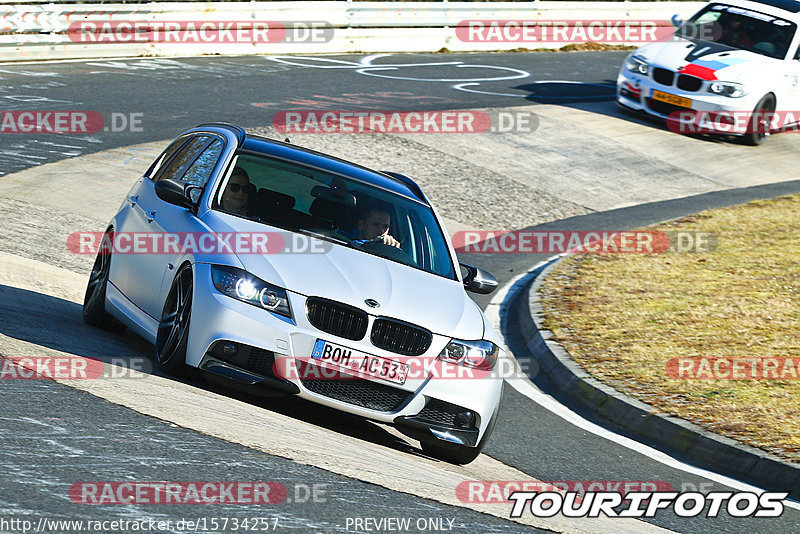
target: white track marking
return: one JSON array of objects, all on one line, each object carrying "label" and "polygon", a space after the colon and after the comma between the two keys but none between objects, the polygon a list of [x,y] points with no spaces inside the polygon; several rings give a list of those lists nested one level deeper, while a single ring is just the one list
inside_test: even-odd
[{"label": "white track marking", "polygon": [[[382,64],[374,66],[373,61],[384,57],[391,57],[393,54],[373,54],[362,58],[357,62],[323,57],[305,56],[271,56],[264,59],[287,65],[323,69],[358,69],[366,67],[410,67],[433,66],[456,65],[461,64],[461,61],[417,63]],[[296,60],[306,60],[316,64],[312,64],[299,62]],[[323,65],[327,62],[330,65]]]},{"label": "white track marking", "polygon": [[[525,376],[518,363],[514,360],[517,369],[516,378],[506,379],[507,383],[517,391],[564,420],[584,430],[641,454],[672,468],[696,475],[740,491],[763,492],[763,489],[723,475],[682,462],[663,452],[611,431],[589,421],[557,401],[551,396],[543,392]],[[554,256],[535,265],[529,272],[520,274],[500,288],[487,307],[485,313],[501,336],[505,337],[501,325],[507,313],[507,307],[518,290],[531,282],[537,269],[559,257]],[[784,502],[786,507],[800,510],[800,503],[788,499]],[[511,354],[506,347],[507,354]]]},{"label": "white track marking", "polygon": [[[508,80],[525,78],[531,76],[529,72],[509,67],[489,65],[477,65],[465,64],[459,60],[443,62],[411,63],[393,63],[373,64],[375,60],[386,57],[391,57],[393,54],[374,54],[361,58],[358,62],[320,57],[298,56],[273,56],[266,59],[283,64],[295,66],[322,69],[351,69],[359,74],[381,78],[411,81],[434,82],[472,82]],[[475,68],[492,69],[512,73],[504,76],[475,78],[425,78],[397,76],[382,74],[376,74],[376,72],[396,71],[402,68],[435,67],[443,66],[451,66],[457,68]]]},{"label": "white track marking", "polygon": [[482,78],[420,78],[414,77],[392,76],[377,74],[374,72],[395,69],[398,67],[372,67],[355,70],[360,74],[383,78],[412,81],[435,82],[449,82],[466,81],[470,82],[493,81],[511,80],[524,78],[530,76],[528,72],[508,67],[485,65],[471,65],[455,64],[455,68],[477,68],[501,70],[513,72],[515,74],[506,76]]}]

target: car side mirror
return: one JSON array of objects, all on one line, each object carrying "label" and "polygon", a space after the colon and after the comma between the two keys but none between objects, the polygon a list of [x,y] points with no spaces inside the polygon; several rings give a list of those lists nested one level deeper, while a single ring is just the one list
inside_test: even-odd
[{"label": "car side mirror", "polygon": [[800,48],[798,48],[798,49],[795,53],[793,59],[796,60],[800,60]]},{"label": "car side mirror", "polygon": [[155,192],[158,197],[168,203],[194,210],[202,192],[202,188],[198,186],[190,184],[186,184],[172,179],[162,179],[155,183]]},{"label": "car side mirror", "polygon": [[683,19],[678,14],[674,14],[671,18],[672,25],[677,28],[683,25]]},{"label": "car side mirror", "polygon": [[488,294],[494,291],[498,286],[498,282],[495,277],[488,272],[480,268],[462,263],[459,265],[466,271],[463,277],[463,283],[466,290],[476,293],[483,294]]}]

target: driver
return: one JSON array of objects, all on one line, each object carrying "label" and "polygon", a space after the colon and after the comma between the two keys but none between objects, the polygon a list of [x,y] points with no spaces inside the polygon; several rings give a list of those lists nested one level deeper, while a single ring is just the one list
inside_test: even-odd
[{"label": "driver", "polygon": [[724,44],[734,44],[746,47],[752,46],[753,42],[747,31],[743,26],[743,20],[739,17],[731,17],[727,22],[726,28],[723,31],[719,40]]},{"label": "driver", "polygon": [[358,228],[359,234],[353,244],[363,244],[367,242],[380,242],[387,245],[400,248],[400,242],[388,233],[391,219],[391,209],[387,206],[375,203],[367,206],[361,213],[358,222]]},{"label": "driver", "polygon": [[232,174],[224,191],[221,200],[221,208],[227,211],[242,215],[249,215],[249,211],[248,207],[249,201],[249,195],[252,188],[248,174],[242,167],[236,166],[233,170]]}]

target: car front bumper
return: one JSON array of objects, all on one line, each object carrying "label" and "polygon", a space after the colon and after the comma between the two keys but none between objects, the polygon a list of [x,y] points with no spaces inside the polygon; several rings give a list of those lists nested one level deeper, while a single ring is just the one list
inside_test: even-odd
[{"label": "car front bumper", "polygon": [[[642,112],[654,117],[665,120],[676,117],[675,112],[691,112],[695,126],[705,124],[706,128],[695,128],[702,131],[713,127],[713,133],[732,135],[742,135],[748,132],[749,123],[745,120],[756,104],[757,96],[751,94],[736,98],[732,98],[707,92],[704,88],[698,91],[684,91],[674,85],[662,85],[648,76],[633,73],[623,67],[618,76],[617,82],[616,103],[626,108]],[[688,106],[664,102],[653,98],[656,91],[691,101]],[[730,121],[720,121],[719,117],[733,117]],[[686,126],[685,133],[692,133],[692,128]],[[671,129],[679,129],[677,125],[672,125]]]},{"label": "car front bumper", "polygon": [[[309,323],[305,311],[305,297],[288,291],[293,318],[285,318],[219,293],[213,285],[210,265],[197,263],[194,267],[195,284],[186,363],[245,384],[267,386],[339,410],[381,422],[393,424],[410,435],[422,430],[422,437],[428,436],[473,447],[479,442],[499,404],[503,383],[498,366],[490,373],[476,373],[470,377],[453,364],[433,360],[451,339],[435,334],[431,348],[419,358],[426,359],[440,371],[433,375],[417,373],[400,385],[377,379],[358,378],[350,380],[308,380],[298,372],[298,358],[308,360],[318,339],[391,360],[401,359],[400,355],[372,346],[368,335],[361,341],[347,340],[318,330]],[[474,423],[468,427],[442,425],[442,412],[430,409],[436,400],[475,413]],[[230,342],[257,357],[252,361],[267,361],[273,372],[262,366],[254,369],[252,365],[245,365],[234,356],[225,358],[220,351],[220,343]],[[399,401],[390,409],[374,409],[363,405],[372,401],[361,402],[361,397],[390,395]],[[359,396],[360,405],[349,401],[347,394]],[[439,414],[438,418],[425,417],[426,414]]]}]

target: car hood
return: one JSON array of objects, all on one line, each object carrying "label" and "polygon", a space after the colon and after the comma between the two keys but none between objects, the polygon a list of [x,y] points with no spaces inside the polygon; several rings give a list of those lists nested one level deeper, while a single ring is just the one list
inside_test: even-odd
[{"label": "car hood", "polygon": [[[372,314],[395,318],[421,326],[437,334],[464,339],[480,339],[484,332],[483,314],[467,294],[460,282],[429,273],[345,246],[303,235],[278,230],[263,224],[218,212],[209,212],[202,218],[217,232],[251,232],[280,231],[287,240],[294,237],[304,246],[324,247],[325,252],[261,254],[236,254],[244,269],[254,275],[268,282],[306,296],[317,296],[348,304]],[[375,299],[381,306],[372,309],[365,304],[365,299]]]},{"label": "car hood", "polygon": [[745,50],[736,49],[710,42],[673,37],[670,41],[651,43],[639,48],[634,54],[653,66],[688,73],[706,80],[719,80],[739,82],[753,81],[759,72],[772,69],[781,61]]}]

